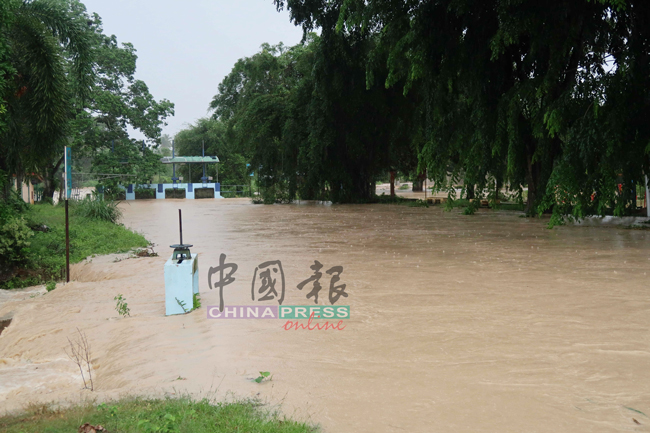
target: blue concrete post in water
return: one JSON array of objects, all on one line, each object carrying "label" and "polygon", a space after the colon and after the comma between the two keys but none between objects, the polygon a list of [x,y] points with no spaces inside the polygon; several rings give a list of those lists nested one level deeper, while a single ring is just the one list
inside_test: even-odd
[{"label": "blue concrete post in water", "polygon": [[179,264],[179,260],[174,260],[173,254],[165,264],[164,272],[165,280],[165,297],[166,315],[170,315],[183,314],[192,310],[193,306],[193,295],[199,293],[198,284],[198,254],[191,254],[191,259],[183,259]]},{"label": "blue concrete post in water", "polygon": [[166,315],[184,314],[192,310],[193,306],[194,294],[199,294],[198,285],[198,255],[190,253],[191,244],[183,244],[182,227],[182,218],[181,211],[179,208],[179,222],[180,244],[171,245],[174,250],[171,256],[165,264],[164,270],[165,282],[165,297]]}]

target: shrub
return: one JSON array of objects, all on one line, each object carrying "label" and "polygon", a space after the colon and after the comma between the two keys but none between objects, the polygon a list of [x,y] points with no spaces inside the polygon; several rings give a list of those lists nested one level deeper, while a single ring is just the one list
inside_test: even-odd
[{"label": "shrub", "polygon": [[466,215],[474,215],[475,213],[478,209],[480,205],[480,199],[475,199],[471,201],[470,201],[467,207],[464,209],[463,214]]},{"label": "shrub", "polygon": [[5,220],[12,216],[25,212],[29,209],[29,205],[22,199],[17,191],[11,188],[5,196],[4,191],[0,191],[0,222]]},{"label": "shrub", "polygon": [[105,200],[95,197],[87,197],[82,200],[77,201],[73,206],[73,210],[74,214],[85,218],[110,222],[116,224],[121,219],[122,215],[121,211],[117,206],[117,202],[110,200]]},{"label": "shrub", "polygon": [[285,204],[293,202],[292,196],[289,190],[289,186],[287,182],[282,182],[282,181],[270,185],[266,187],[261,187],[261,196],[264,204],[270,204],[281,203]]},{"label": "shrub", "polygon": [[52,280],[46,284],[46,288],[47,292],[50,292],[56,289],[56,281]]},{"label": "shrub", "polygon": [[116,306],[115,308],[118,313],[123,317],[127,317],[128,315],[130,318],[130,309],[128,306],[128,304],[122,294],[119,294],[113,298],[116,302]]},{"label": "shrub", "polygon": [[9,217],[1,221],[0,219],[0,271],[25,262],[28,256],[30,243],[29,239],[33,234],[23,217]]}]

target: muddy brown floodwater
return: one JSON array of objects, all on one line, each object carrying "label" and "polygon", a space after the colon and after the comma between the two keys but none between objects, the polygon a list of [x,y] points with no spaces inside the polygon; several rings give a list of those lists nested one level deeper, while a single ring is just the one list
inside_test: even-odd
[{"label": "muddy brown floodwater", "polygon": [[[326,205],[315,203],[271,206],[251,205],[247,199],[213,201],[154,200],[123,203],[124,223],[155,243],[162,257],[116,261],[111,257],[98,257],[72,268],[75,281],[44,295],[36,289],[0,294],[0,316],[14,316],[0,337],[0,412],[17,410],[34,401],[74,401],[92,394],[81,390],[81,379],[62,349],[77,327],[85,331],[91,343],[96,391],[91,395],[103,400],[125,394],[214,396],[220,398],[257,396],[281,407],[288,416],[320,424],[325,432],[587,432],[650,431],[650,398],[650,247],[648,231],[570,226],[547,230],[544,221],[521,218],[515,213],[482,211],[471,217],[433,207],[427,209],[384,205]],[[296,284],[309,277],[314,259],[325,266],[343,265],[341,280],[350,296],[337,304],[352,306],[344,331],[282,330],[280,320],[207,320],[205,305],[219,305],[218,291],[208,289],[207,268],[217,265],[220,253],[238,265],[235,282],[224,288],[225,305],[249,305],[254,268],[266,260],[281,260],[286,278],[285,306],[310,304]],[[198,254],[203,308],[188,315],[165,317],[163,266],[178,238],[177,208],[183,208],[184,238]],[[127,300],[132,317],[118,318],[113,297],[121,292]],[[259,384],[250,381],[261,370],[273,372],[273,380]],[[321,301],[327,303],[329,276],[323,275]]]}]

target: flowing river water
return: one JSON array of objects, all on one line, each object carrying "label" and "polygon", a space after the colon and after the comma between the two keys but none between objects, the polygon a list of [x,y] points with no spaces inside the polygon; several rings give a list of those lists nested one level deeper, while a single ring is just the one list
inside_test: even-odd
[{"label": "flowing river water", "polygon": [[[480,211],[472,217],[432,208],[380,205],[330,205],[315,203],[269,206],[253,205],[247,200],[151,200],[122,203],[125,225],[145,234],[161,257],[118,260],[114,257],[96,257],[73,267],[73,282],[44,295],[42,287],[0,294],[0,316],[11,315],[14,321],[0,334],[0,411],[14,411],[30,403],[95,398],[100,400],[125,395],[191,395],[221,399],[257,397],[297,419],[319,424],[325,432],[578,432],[650,431],[650,231],[571,226],[547,229],[545,220],[521,218],[517,212]],[[323,264],[321,304],[328,304],[329,276],[323,272],[333,266],[343,266],[340,283],[345,283],[348,296],[336,304],[351,306],[351,317],[340,330],[283,330],[283,320],[207,320],[206,306],[220,304],[218,291],[207,286],[208,267],[217,266],[221,253],[238,266],[234,282],[224,288],[225,305],[252,305],[251,284],[256,267],[268,260],[281,260],[286,282],[285,305],[314,305],[296,285],[311,276],[314,259]],[[183,208],[184,241],[199,255],[200,285],[203,308],[186,315],[165,317],[163,266],[178,238],[177,208]],[[64,348],[77,327],[85,332],[92,346],[95,392],[83,391],[77,368],[65,355]],[[132,317],[119,318],[113,298],[120,292],[127,300]],[[252,381],[260,371],[272,372],[272,380],[259,384]]]}]

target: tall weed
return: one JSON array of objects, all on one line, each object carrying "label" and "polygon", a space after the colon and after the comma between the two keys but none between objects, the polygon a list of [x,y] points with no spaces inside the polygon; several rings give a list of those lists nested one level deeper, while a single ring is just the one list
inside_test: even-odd
[{"label": "tall weed", "polygon": [[117,207],[118,202],[111,200],[104,200],[98,197],[87,197],[82,200],[77,201],[73,206],[73,211],[75,215],[90,219],[105,221],[117,224],[122,217],[122,211]]}]

